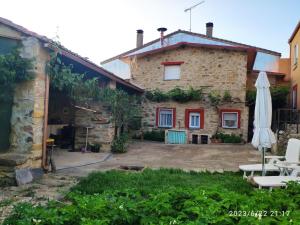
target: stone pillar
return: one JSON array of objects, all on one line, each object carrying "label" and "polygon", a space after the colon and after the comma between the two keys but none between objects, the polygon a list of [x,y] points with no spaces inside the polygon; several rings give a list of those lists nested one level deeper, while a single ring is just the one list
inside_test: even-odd
[{"label": "stone pillar", "polygon": [[33,59],[33,72],[35,76],[33,80],[21,83],[17,86],[15,90],[11,121],[11,147],[10,152],[25,154],[33,161],[37,161],[34,166],[30,161],[30,167],[41,167],[41,162],[43,139],[44,106],[45,104],[45,80],[46,76],[45,72],[45,68],[48,58],[48,53],[37,39],[32,37],[27,37],[22,40],[23,47],[21,50],[21,56],[24,58]]}]

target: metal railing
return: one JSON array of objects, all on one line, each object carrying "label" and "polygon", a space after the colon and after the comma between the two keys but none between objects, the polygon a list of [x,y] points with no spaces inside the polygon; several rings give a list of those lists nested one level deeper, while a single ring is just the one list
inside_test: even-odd
[{"label": "metal railing", "polygon": [[276,132],[281,131],[279,130],[285,131],[288,129],[292,129],[295,131],[293,132],[299,133],[300,131],[300,110],[287,108],[282,108],[275,111],[273,111],[272,127],[271,125],[271,127],[274,132]]}]

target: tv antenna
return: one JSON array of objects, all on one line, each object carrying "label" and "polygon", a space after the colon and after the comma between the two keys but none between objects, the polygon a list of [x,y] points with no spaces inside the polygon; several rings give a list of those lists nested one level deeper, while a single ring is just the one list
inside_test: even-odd
[{"label": "tv antenna", "polygon": [[190,14],[190,27],[189,31],[191,31],[191,27],[192,23],[191,18],[192,20],[192,9],[193,9],[199,5],[204,3],[206,1],[202,1],[184,10],[184,12],[188,12],[189,10]]}]

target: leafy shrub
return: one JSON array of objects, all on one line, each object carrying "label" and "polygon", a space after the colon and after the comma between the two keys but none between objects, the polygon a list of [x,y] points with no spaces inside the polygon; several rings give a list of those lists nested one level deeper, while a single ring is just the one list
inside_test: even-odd
[{"label": "leafy shrub", "polygon": [[165,140],[165,134],[164,130],[160,130],[156,131],[157,130],[151,130],[153,131],[148,131],[144,133],[144,139],[146,140],[155,141],[164,142]]},{"label": "leafy shrub", "polygon": [[[285,86],[279,86],[277,87],[271,87],[270,89],[272,100],[272,105],[273,109],[276,109],[284,107],[287,105],[288,96],[290,91],[289,87]],[[249,105],[253,105],[255,104],[256,96],[256,90],[248,90],[246,93],[246,100],[248,104]]]},{"label": "leafy shrub", "polygon": [[224,143],[241,143],[243,141],[241,136],[240,135],[230,134],[226,134],[221,132],[217,132],[219,133],[216,133],[214,137],[217,139],[221,140]]},{"label": "leafy shrub", "polygon": [[124,133],[119,136],[117,138],[116,136],[112,143],[111,150],[112,152],[117,153],[125,153],[127,150],[129,138],[127,134]]}]

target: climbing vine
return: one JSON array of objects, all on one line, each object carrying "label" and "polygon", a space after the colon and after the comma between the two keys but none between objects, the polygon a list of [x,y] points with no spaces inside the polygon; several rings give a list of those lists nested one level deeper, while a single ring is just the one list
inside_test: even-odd
[{"label": "climbing vine", "polygon": [[57,53],[53,53],[50,60],[47,65],[47,74],[49,75],[50,79],[51,88],[61,91],[63,91],[75,102],[83,102],[88,103],[92,101],[102,103],[110,109],[112,116],[112,120],[116,127],[116,135],[123,132],[126,128],[130,126],[130,123],[140,116],[139,98],[137,96],[128,94],[122,90],[106,88],[101,88],[99,82],[98,78],[89,78],[84,74],[75,73],[72,65],[65,65]]},{"label": "climbing vine", "polygon": [[15,86],[19,83],[26,81],[31,80],[35,77],[32,71],[33,67],[32,60],[30,59],[22,58],[18,49],[15,49],[17,50],[13,50],[11,53],[4,55],[0,55],[0,86],[1,90],[6,90],[0,92],[0,99],[11,98],[12,98],[13,94],[13,90]]}]

